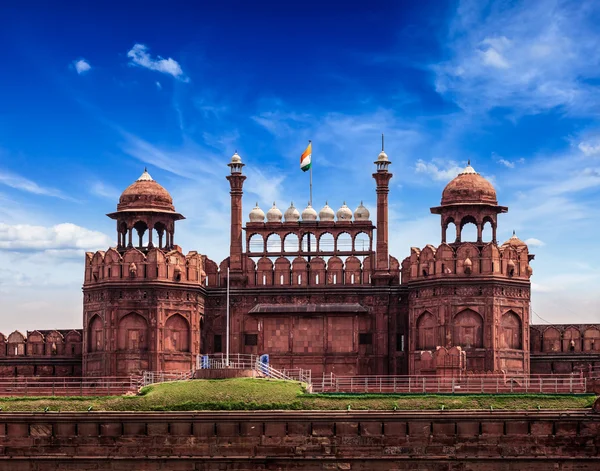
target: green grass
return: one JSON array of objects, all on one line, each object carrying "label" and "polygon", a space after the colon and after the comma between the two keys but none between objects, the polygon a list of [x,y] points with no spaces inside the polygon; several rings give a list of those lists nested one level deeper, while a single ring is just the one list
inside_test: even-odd
[{"label": "green grass", "polygon": [[1,411],[42,411],[47,407],[52,411],[87,411],[91,405],[93,411],[180,411],[203,410],[346,410],[349,405],[352,410],[440,410],[443,404],[444,410],[463,409],[528,410],[547,409],[579,409],[591,407],[595,399],[593,394],[567,395],[506,394],[502,395],[467,394],[462,395],[440,394],[307,394],[301,383],[245,378],[222,380],[199,380],[164,383],[143,388],[139,396],[91,397],[22,397],[0,398]]}]

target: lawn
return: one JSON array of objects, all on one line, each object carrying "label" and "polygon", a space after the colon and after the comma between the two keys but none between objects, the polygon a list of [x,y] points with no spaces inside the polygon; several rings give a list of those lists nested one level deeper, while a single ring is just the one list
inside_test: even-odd
[{"label": "lawn", "polygon": [[139,396],[92,397],[22,397],[0,398],[1,411],[44,411],[87,411],[90,405],[94,411],[171,411],[218,410],[347,410],[348,406],[354,410],[439,410],[466,409],[525,410],[550,409],[579,409],[591,407],[595,399],[594,394],[566,395],[507,394],[503,395],[467,394],[404,394],[307,394],[301,384],[296,382],[243,378],[221,380],[198,380],[163,383],[143,388]]}]

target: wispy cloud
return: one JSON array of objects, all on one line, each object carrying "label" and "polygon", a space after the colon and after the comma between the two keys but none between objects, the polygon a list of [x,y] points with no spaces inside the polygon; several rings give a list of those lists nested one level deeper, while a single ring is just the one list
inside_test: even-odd
[{"label": "wispy cloud", "polygon": [[438,160],[430,162],[426,162],[420,158],[415,165],[415,172],[426,175],[436,181],[444,181],[448,182],[458,175],[464,168],[459,166],[457,162],[452,161],[442,162]]},{"label": "wispy cloud", "polygon": [[600,3],[588,0],[571,2],[535,0],[512,2],[484,2],[477,0],[462,0],[459,5],[447,39],[449,59],[435,66],[437,92],[451,98],[463,108],[470,111],[479,111],[499,107],[511,108],[515,114],[539,113],[556,107],[562,107],[570,113],[583,114],[598,111],[600,90],[589,81],[599,76],[600,36],[595,19],[600,11]]},{"label": "wispy cloud", "polygon": [[91,66],[89,62],[84,59],[80,59],[73,61],[72,65],[77,73],[77,74],[81,75],[91,70]]},{"label": "wispy cloud", "polygon": [[0,169],[0,183],[9,187],[34,194],[55,197],[67,200],[71,200],[71,198],[65,195],[60,190],[48,187],[44,187],[39,185],[35,182],[19,175]]},{"label": "wispy cloud", "polygon": [[51,227],[27,225],[12,225],[0,223],[0,250],[9,250],[13,251],[24,250],[92,250],[105,249],[112,244],[112,240],[104,234],[81,227],[71,223],[59,224]]},{"label": "wispy cloud", "polygon": [[111,185],[104,182],[99,181],[95,181],[90,184],[89,189],[90,193],[103,198],[109,199],[112,201],[116,201],[119,197],[121,193],[118,189]]},{"label": "wispy cloud", "polygon": [[152,58],[146,45],[136,43],[127,54],[127,56],[130,60],[129,64],[131,65],[143,67],[151,70],[170,75],[184,82],[188,82],[189,78],[184,73],[179,63],[175,60],[171,58],[165,59],[160,56]]}]

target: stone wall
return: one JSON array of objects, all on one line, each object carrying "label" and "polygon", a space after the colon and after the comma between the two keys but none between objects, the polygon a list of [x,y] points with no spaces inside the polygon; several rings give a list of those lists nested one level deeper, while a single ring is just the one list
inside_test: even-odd
[{"label": "stone wall", "polygon": [[207,413],[3,413],[0,417],[0,437],[2,444],[0,468],[15,471],[50,469],[77,470],[120,470],[141,469],[150,470],[297,469],[396,470],[421,469],[445,471],[490,470],[595,470],[600,462],[600,415],[589,411],[523,412],[322,412],[265,412]]}]

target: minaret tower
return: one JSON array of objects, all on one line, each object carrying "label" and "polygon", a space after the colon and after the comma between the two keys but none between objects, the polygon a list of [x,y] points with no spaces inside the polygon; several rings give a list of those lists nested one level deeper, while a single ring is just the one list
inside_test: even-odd
[{"label": "minaret tower", "polygon": [[232,286],[239,286],[244,285],[243,267],[242,232],[242,207],[243,185],[246,178],[242,173],[242,169],[244,165],[236,150],[228,165],[232,172],[226,177],[230,184],[231,205],[230,246],[230,258],[229,262],[230,274],[230,282]]},{"label": "minaret tower", "polygon": [[388,165],[392,164],[384,150],[384,137],[382,133],[382,150],[375,162],[377,172],[372,175],[377,184],[376,190],[377,196],[377,227],[376,256],[375,267],[373,279],[375,284],[382,285],[388,284],[390,276],[389,268],[388,229],[388,204],[389,182],[393,175],[388,172]]}]

